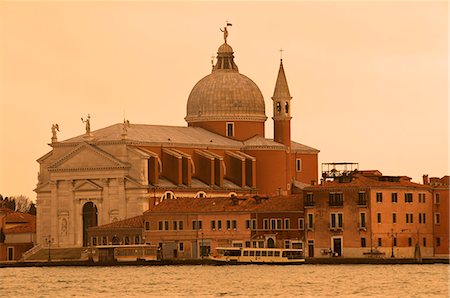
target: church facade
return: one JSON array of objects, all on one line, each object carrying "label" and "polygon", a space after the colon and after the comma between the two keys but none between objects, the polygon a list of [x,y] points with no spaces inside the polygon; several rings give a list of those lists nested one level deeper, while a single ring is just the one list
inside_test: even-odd
[{"label": "church facade", "polygon": [[45,246],[47,239],[52,239],[52,245],[58,247],[88,246],[87,228],[137,216],[166,199],[205,197],[209,198],[251,195],[290,195],[295,189],[318,179],[318,150],[291,140],[291,99],[282,61],[281,62],[273,96],[274,139],[265,138],[264,125],[267,120],[263,94],[251,79],[240,73],[235,63],[233,49],[226,41],[218,48],[217,61],[210,74],[200,80],[193,88],[187,101],[186,127],[140,124],[131,124],[127,121],[93,131],[90,128],[90,118],[82,121],[86,124],[86,133],[63,141],[58,141],[54,124],[51,151],[37,160],[40,166],[37,188],[37,242]]}]

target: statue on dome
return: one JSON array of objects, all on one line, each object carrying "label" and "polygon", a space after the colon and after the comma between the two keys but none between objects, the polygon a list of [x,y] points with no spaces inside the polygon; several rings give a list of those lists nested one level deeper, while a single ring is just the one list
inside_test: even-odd
[{"label": "statue on dome", "polygon": [[82,123],[85,123],[86,125],[86,134],[89,135],[90,133],[90,115],[89,113],[87,117],[85,121],[82,117],[81,119]]},{"label": "statue on dome", "polygon": [[224,35],[224,40],[226,44],[227,42],[228,32],[227,28],[228,26],[232,26],[232,24],[227,22],[226,26],[223,29],[219,28],[222,33],[223,31]]}]

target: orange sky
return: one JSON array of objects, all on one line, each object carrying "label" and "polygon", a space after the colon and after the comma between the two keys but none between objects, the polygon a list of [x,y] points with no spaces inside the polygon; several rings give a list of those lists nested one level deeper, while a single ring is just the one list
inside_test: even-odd
[{"label": "orange sky", "polygon": [[272,97],[282,46],[285,70],[292,97],[292,136],[295,141],[320,149],[319,162],[358,161],[361,169],[378,169],[387,175],[408,175],[418,182],[423,174],[438,176],[448,174],[448,55],[447,2],[332,2],[33,2],[0,2],[0,195],[9,196],[22,194],[35,198],[33,190],[37,182],[38,165],[36,160],[50,150],[51,124],[58,123],[61,131],[57,137],[62,140],[84,133],[84,125],[80,119],[90,113],[92,130],[123,121],[124,114],[133,123],[185,125],[186,102],[190,91],[198,80],[211,72],[210,60],[223,40],[219,29],[227,20],[232,23],[228,40],[235,52],[235,60],[241,73],[248,75],[260,88],[266,100],[266,137],[272,137]]}]

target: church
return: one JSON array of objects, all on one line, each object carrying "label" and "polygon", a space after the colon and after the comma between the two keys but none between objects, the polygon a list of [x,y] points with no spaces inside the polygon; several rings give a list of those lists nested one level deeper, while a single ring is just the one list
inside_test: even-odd
[{"label": "church", "polygon": [[92,131],[90,127],[90,118],[82,119],[86,126],[86,133],[63,141],[58,141],[54,124],[50,152],[38,159],[40,170],[36,189],[37,197],[37,244],[46,245],[50,240],[55,247],[79,247],[88,245],[87,228],[102,225],[137,216],[166,199],[189,198],[213,198],[250,195],[271,196],[288,196],[305,185],[318,180],[318,150],[291,140],[291,98],[283,65],[281,59],[273,96],[273,112],[274,139],[265,138],[265,123],[267,119],[264,98],[258,86],[248,77],[240,73],[234,59],[234,51],[227,41],[228,31],[224,27],[224,43],[218,48],[216,62],[210,74],[199,80],[190,93],[187,102],[186,127],[130,123],[126,121]]}]

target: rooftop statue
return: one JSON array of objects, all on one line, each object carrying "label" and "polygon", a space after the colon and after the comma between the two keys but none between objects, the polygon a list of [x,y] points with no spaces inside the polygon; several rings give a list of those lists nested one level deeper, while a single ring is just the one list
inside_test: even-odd
[{"label": "rooftop statue", "polygon": [[90,115],[89,113],[87,117],[85,121],[82,117],[81,120],[82,122],[86,124],[86,134],[88,134],[89,136],[90,132]]}]

